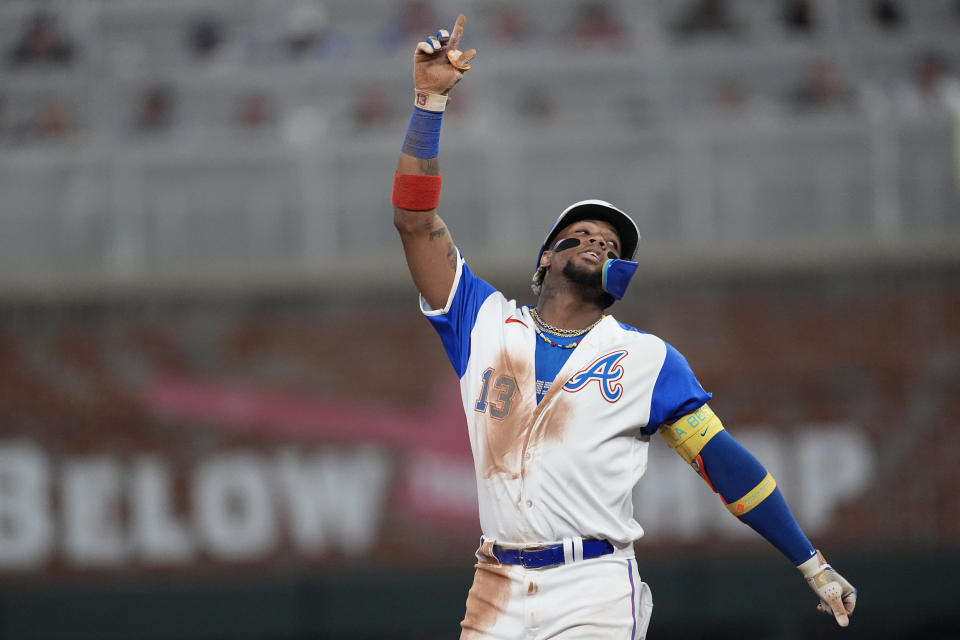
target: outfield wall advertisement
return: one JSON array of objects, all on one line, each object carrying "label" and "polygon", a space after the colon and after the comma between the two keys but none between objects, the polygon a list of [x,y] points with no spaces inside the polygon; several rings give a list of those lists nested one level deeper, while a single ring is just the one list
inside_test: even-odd
[{"label": "outfield wall advertisement", "polygon": [[[404,566],[470,563],[479,535],[474,472],[455,375],[429,325],[409,306],[370,311],[295,300],[267,305],[230,302],[157,305],[146,308],[100,304],[89,308],[8,310],[0,321],[0,575],[50,577],[89,572],[180,572],[335,567],[348,563]],[[849,296],[803,286],[728,290],[710,299],[711,315],[690,314],[706,300],[699,289],[663,296],[651,308],[625,307],[625,320],[664,335],[687,356],[727,428],[768,466],[808,535],[820,546],[915,540],[935,544],[960,539],[958,505],[946,489],[957,484],[951,447],[919,447],[922,437],[934,442],[950,424],[945,418],[958,389],[958,286],[947,283],[908,286],[851,286]],[[727,513],[717,496],[658,438],[653,438],[648,472],[635,491],[635,512],[646,532],[637,554],[670,550],[702,554],[756,543],[756,534]]]}]

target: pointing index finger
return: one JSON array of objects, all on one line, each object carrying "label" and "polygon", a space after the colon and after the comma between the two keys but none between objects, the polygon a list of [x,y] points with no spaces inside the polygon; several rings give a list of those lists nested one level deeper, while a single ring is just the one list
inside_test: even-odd
[{"label": "pointing index finger", "polygon": [[466,20],[465,16],[463,14],[459,14],[456,21],[449,38],[448,45],[450,49],[457,49],[463,34],[464,27]]}]

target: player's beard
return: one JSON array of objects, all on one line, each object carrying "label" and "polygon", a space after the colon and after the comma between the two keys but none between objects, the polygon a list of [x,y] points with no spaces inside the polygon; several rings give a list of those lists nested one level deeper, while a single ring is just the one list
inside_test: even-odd
[{"label": "player's beard", "polygon": [[576,265],[572,262],[567,262],[564,266],[562,270],[563,275],[571,282],[579,286],[582,290],[585,298],[599,300],[603,297],[604,293],[602,286],[602,271],[599,269],[591,269]]}]

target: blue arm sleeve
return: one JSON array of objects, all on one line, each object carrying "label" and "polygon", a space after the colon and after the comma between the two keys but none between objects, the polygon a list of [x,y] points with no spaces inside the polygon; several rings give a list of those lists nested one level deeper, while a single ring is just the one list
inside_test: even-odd
[{"label": "blue arm sleeve", "polygon": [[[767,471],[751,453],[724,430],[712,438],[701,451],[700,456],[704,471],[716,490],[726,503],[736,501],[752,490],[766,475]],[[787,506],[779,487],[757,506],[739,517],[785,555],[796,565],[808,559],[816,552]]]},{"label": "blue arm sleeve", "polygon": [[470,353],[470,338],[481,305],[495,290],[491,285],[474,275],[465,263],[461,262],[461,272],[458,280],[455,284],[456,290],[445,313],[426,315],[440,337],[446,352],[458,376],[462,377],[465,372]]},{"label": "blue arm sleeve", "polygon": [[643,432],[650,434],[654,434],[662,424],[674,421],[698,409],[713,396],[704,390],[696,378],[685,358],[670,344],[666,344],[665,357],[653,389],[649,421]]}]

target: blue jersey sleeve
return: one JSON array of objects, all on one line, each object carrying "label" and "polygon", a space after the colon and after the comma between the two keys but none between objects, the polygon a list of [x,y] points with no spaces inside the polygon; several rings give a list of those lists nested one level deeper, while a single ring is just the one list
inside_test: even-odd
[{"label": "blue jersey sleeve", "polygon": [[422,299],[420,307],[439,335],[448,356],[459,377],[464,375],[470,354],[470,338],[480,307],[487,298],[496,291],[491,285],[474,275],[462,259],[458,257],[458,268],[453,287],[452,296],[443,310],[431,310]]},{"label": "blue jersey sleeve", "polygon": [[666,347],[665,357],[653,389],[649,421],[643,432],[650,434],[655,433],[663,423],[672,422],[681,417],[694,411],[711,399],[712,395],[703,389],[683,356],[682,356],[671,344],[665,343]]}]

